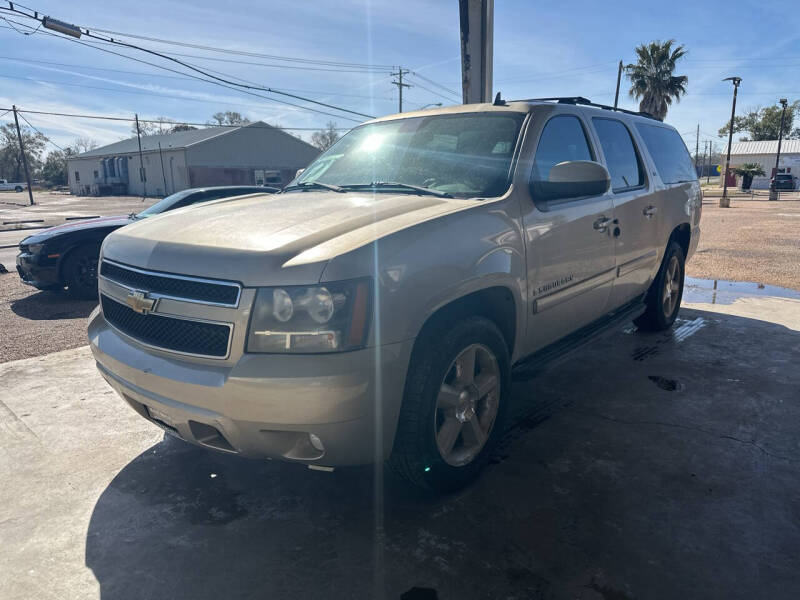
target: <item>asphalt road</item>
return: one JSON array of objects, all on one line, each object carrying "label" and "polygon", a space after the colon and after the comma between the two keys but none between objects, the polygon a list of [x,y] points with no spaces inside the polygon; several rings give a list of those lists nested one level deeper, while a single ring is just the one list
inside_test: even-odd
[{"label": "asphalt road", "polygon": [[43,230],[41,228],[36,230],[26,230],[0,231],[0,264],[4,265],[8,271],[15,271],[15,260],[18,253],[17,244],[26,237]]}]

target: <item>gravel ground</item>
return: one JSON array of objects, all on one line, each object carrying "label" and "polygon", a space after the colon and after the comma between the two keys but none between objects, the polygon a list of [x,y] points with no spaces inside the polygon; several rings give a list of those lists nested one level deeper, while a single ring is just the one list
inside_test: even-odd
[{"label": "gravel ground", "polygon": [[72,299],[64,292],[43,292],[22,284],[15,271],[0,276],[0,362],[42,355],[57,351],[73,348],[87,344],[86,328],[88,315],[97,303],[96,301],[77,301]]},{"label": "gravel ground", "polygon": [[[752,281],[800,290],[800,200],[778,202],[733,200],[731,209],[719,209],[715,201],[704,203],[701,224],[702,232],[698,250],[688,265],[687,274],[691,277],[740,281]],[[0,277],[0,362],[41,355],[86,344],[86,320],[96,301],[74,301],[64,292],[40,292],[22,284],[13,269],[13,264],[8,264],[12,272]]]},{"label": "gravel ground", "polygon": [[704,202],[701,223],[701,234],[698,249],[687,266],[687,274],[692,277],[738,281],[749,281],[800,290],[800,200],[782,200],[778,203],[765,200],[732,200],[730,209],[719,209],[717,200]]}]

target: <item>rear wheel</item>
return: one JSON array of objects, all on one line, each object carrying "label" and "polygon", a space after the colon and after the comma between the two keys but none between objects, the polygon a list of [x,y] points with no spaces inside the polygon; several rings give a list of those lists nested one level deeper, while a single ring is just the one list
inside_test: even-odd
[{"label": "rear wheel", "polygon": [[423,345],[414,354],[407,378],[405,394],[393,450],[389,463],[396,473],[414,485],[430,490],[447,491],[458,489],[475,478],[486,463],[503,432],[510,389],[508,348],[502,334],[494,323],[481,317],[471,317],[424,336],[416,342]]},{"label": "rear wheel", "polygon": [[97,287],[97,275],[99,251],[96,247],[84,246],[71,251],[66,260],[63,271],[69,294],[78,299],[96,299],[98,294]]},{"label": "rear wheel", "polygon": [[14,191],[18,193],[23,191],[23,188],[20,186],[16,186]]},{"label": "rear wheel", "polygon": [[658,273],[647,294],[645,301],[647,307],[645,312],[633,322],[641,329],[649,331],[658,331],[665,330],[671,327],[677,317],[680,307],[684,283],[685,258],[681,246],[676,242],[672,241],[668,247]]}]

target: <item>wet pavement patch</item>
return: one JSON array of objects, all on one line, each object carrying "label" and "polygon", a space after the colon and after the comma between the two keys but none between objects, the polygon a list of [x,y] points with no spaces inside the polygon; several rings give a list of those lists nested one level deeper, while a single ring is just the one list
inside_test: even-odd
[{"label": "wet pavement patch", "polygon": [[676,380],[672,379],[665,378],[661,376],[649,375],[648,379],[657,385],[661,389],[667,391],[677,391],[679,392],[684,390],[685,386],[681,383]]},{"label": "wet pavement patch", "polygon": [[800,292],[787,288],[754,282],[744,282],[721,280],[715,280],[686,277],[683,292],[683,300],[692,303],[731,304],[742,297],[774,297],[796,299],[800,299]]}]

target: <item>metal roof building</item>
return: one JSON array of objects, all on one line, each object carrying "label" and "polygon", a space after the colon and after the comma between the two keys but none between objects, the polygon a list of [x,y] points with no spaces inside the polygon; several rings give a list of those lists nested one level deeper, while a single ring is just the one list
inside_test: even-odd
[{"label": "metal roof building", "polygon": [[[752,189],[767,189],[770,185],[770,179],[775,173],[775,162],[778,144],[777,140],[768,140],[766,141],[746,141],[734,142],[731,146],[731,166],[735,167],[750,163],[760,164],[766,176],[753,178]],[[792,174],[800,178],[800,140],[783,140],[781,144],[781,154],[778,172]],[[722,155],[727,152],[727,143]]]},{"label": "metal roof building", "polygon": [[281,186],[291,180],[298,169],[303,168],[320,153],[318,149],[282,130],[260,121],[239,127],[210,127],[141,137],[141,160],[136,136],[68,158],[69,185],[71,193],[85,195],[107,195],[118,194],[164,196],[186,188],[219,185],[266,184]]}]

